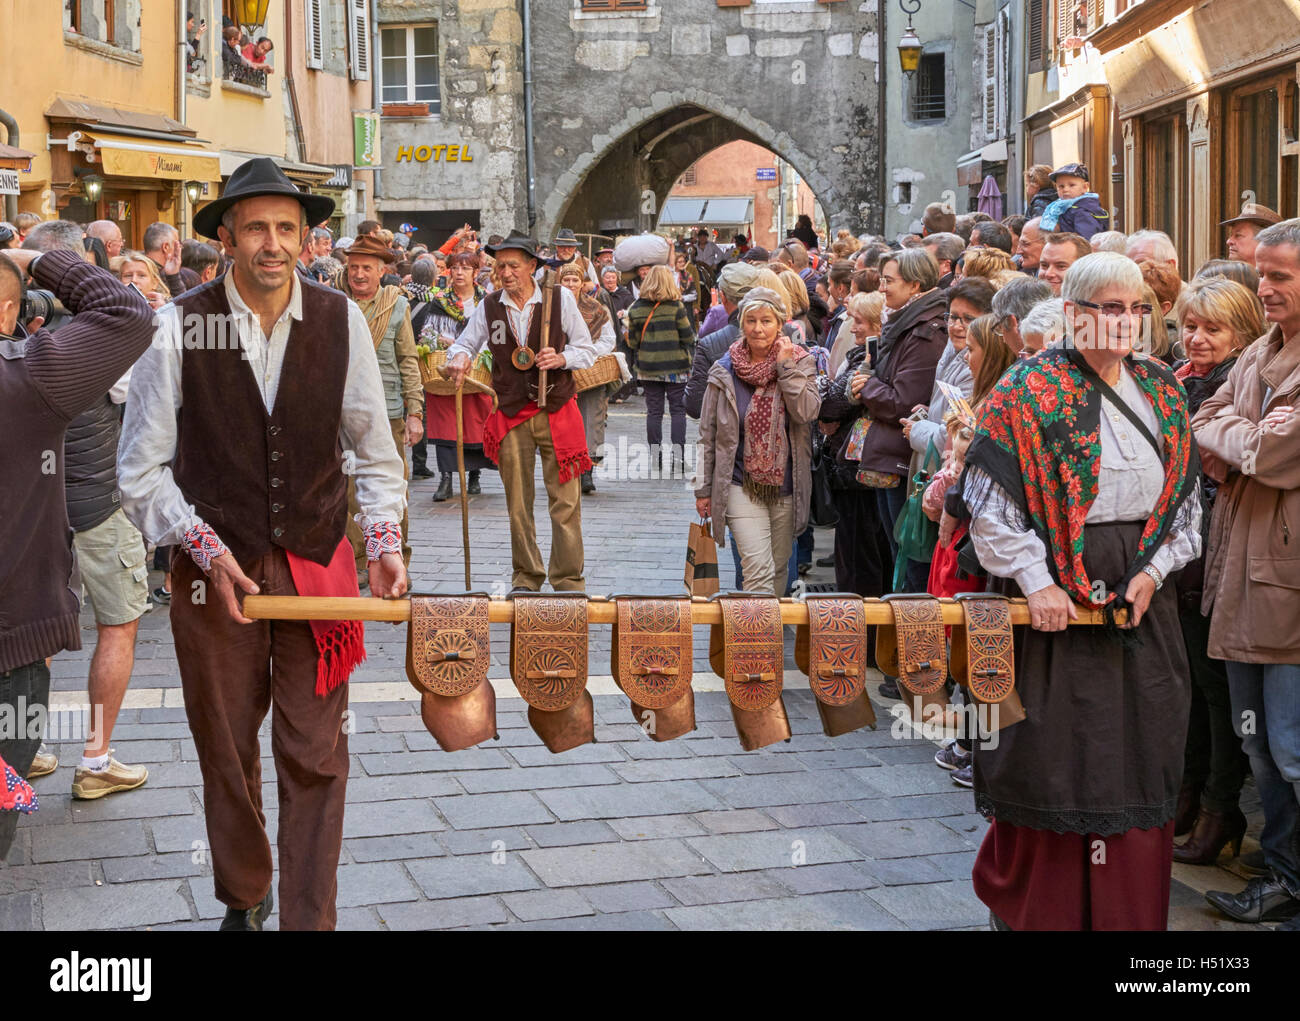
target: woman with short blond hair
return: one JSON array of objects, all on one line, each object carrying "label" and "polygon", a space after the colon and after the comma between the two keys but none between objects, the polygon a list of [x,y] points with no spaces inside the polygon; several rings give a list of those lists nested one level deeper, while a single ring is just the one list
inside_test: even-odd
[{"label": "woman with short blond hair", "polygon": [[156,310],[170,301],[172,296],[158,269],[157,264],[142,252],[127,250],[110,260],[108,269],[124,284],[134,284],[144,295],[149,304]]},{"label": "woman with short blond hair", "polygon": [[962,264],[963,268],[962,273],[963,279],[975,277],[991,279],[994,274],[1006,270],[1015,271],[1015,266],[1011,256],[999,249],[985,247],[967,251]]},{"label": "woman with short blond hair", "polygon": [[662,422],[665,399],[670,407],[671,437],[676,461],[684,458],[686,425],[685,388],[693,360],[696,339],[674,270],[667,266],[653,266],[640,285],[639,297],[628,309],[627,345],[635,361],[637,378],[644,390],[647,413],[647,439],[654,457],[662,447]]}]

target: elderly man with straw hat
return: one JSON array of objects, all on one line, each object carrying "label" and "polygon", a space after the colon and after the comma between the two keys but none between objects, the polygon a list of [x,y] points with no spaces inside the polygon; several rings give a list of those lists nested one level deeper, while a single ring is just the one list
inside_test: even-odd
[{"label": "elderly man with straw hat", "polygon": [[[580,476],[592,470],[583,419],[577,408],[572,370],[592,367],[596,357],[595,345],[572,292],[558,285],[539,283],[534,276],[539,264],[536,241],[516,232],[486,250],[495,260],[495,269],[503,287],[486,295],[447,354],[446,374],[459,386],[478,353],[487,345],[492,355],[492,385],[500,405],[485,423],[483,447],[487,457],[497,462],[505,490],[511,529],[514,589],[538,592],[548,576],[554,591],[584,591],[584,553],[581,529]],[[542,563],[533,515],[535,462],[540,455],[549,502],[553,536],[549,568]]]},{"label": "elderly man with straw hat", "polygon": [[1282,218],[1277,212],[1266,206],[1253,202],[1243,203],[1240,213],[1235,217],[1221,222],[1220,226],[1229,228],[1226,244],[1229,260],[1240,261],[1254,266],[1258,234],[1265,229],[1281,222]]},{"label": "elderly man with straw hat", "polygon": [[[364,236],[357,239],[346,251],[346,268],[340,288],[354,300],[364,316],[369,329],[384,388],[386,405],[393,440],[409,481],[409,465],[405,464],[404,449],[418,443],[423,434],[424,394],[407,298],[399,286],[381,284],[382,277],[397,259],[391,249],[373,237]],[[348,536],[352,544],[359,580],[365,580],[367,563],[364,537],[355,519],[358,509],[354,490],[350,489]],[[408,516],[404,510],[401,523],[403,561],[409,566],[411,551],[409,543]]]}]

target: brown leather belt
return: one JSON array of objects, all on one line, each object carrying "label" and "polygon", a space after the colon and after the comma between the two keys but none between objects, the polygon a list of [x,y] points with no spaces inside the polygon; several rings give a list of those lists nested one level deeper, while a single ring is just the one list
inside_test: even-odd
[{"label": "brown leather belt", "polygon": [[428,729],[445,751],[461,750],[497,736],[495,717],[495,693],[487,677],[490,660],[488,597],[483,593],[471,593],[461,596],[410,596],[411,620],[407,638],[406,663],[407,677],[422,695],[421,717]]},{"label": "brown leather belt", "polygon": [[712,598],[721,606],[722,624],[710,627],[710,664],[724,681],[743,748],[751,750],[782,740],[790,740],[791,733],[781,694],[784,670],[784,639],[779,600],[771,595],[741,592],[721,594]]},{"label": "brown leather belt", "polygon": [[693,664],[693,618],[690,598],[685,596],[649,597],[614,595],[609,598],[616,603],[616,617],[611,650],[611,674],[631,701],[633,716],[648,736],[657,741],[671,740],[695,729],[694,700],[691,684]]},{"label": "brown leather belt", "polygon": [[882,626],[877,629],[876,652],[877,664],[883,672],[898,677],[899,683],[908,694],[922,703],[917,717],[929,714],[931,706],[942,707],[948,703],[944,687],[948,673],[945,627],[943,623],[941,605],[936,598],[926,595],[900,593],[885,596],[882,600],[892,607],[895,621],[893,626]]},{"label": "brown leather belt", "polygon": [[810,687],[816,698],[825,733],[833,736],[875,724],[875,715],[865,691],[866,651],[866,628],[863,598],[852,594],[810,594],[805,599],[809,623],[796,629],[795,662],[809,678]]},{"label": "brown leather belt", "polygon": [[529,705],[529,722],[553,753],[594,740],[594,714],[591,696],[586,690],[588,675],[588,635],[587,598],[584,593],[561,593],[535,594],[517,593],[511,597],[514,603],[514,617],[511,630],[510,671],[514,683]]},{"label": "brown leather belt", "polygon": [[952,629],[951,667],[953,676],[966,686],[975,703],[998,707],[986,714],[991,729],[1001,729],[1025,718],[1025,713],[1015,689],[1014,640],[1008,600],[1003,596],[987,593],[965,593],[957,597],[964,609],[964,622]]}]

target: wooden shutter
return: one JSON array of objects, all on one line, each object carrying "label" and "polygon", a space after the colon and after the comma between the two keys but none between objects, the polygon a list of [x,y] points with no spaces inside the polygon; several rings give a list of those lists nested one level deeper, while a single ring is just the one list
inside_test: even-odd
[{"label": "wooden shutter", "polygon": [[304,0],[304,33],[306,44],[306,67],[313,69],[322,69],[324,64],[323,25],[323,0]]},{"label": "wooden shutter", "polygon": [[984,51],[982,81],[983,107],[983,132],[986,140],[993,140],[997,134],[997,61],[996,48],[997,36],[996,25],[992,24],[983,27]]},{"label": "wooden shutter", "polygon": [[371,52],[369,0],[348,0],[348,23],[351,71],[351,77],[356,80],[369,80],[371,72]]},{"label": "wooden shutter", "polygon": [[1046,0],[1028,0],[1027,25],[1027,37],[1029,69],[1031,72],[1041,70],[1044,62],[1046,27]]}]

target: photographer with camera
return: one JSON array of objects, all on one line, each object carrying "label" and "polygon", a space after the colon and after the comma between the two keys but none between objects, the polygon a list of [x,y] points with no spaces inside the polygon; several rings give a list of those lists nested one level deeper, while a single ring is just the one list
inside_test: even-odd
[{"label": "photographer with camera", "polygon": [[[82,252],[7,250],[0,252],[0,427],[8,440],[0,446],[0,521],[6,523],[0,539],[0,705],[14,719],[29,720],[46,709],[51,678],[45,659],[64,649],[80,649],[79,610],[64,494],[63,441],[68,423],[96,403],[151,343],[153,314],[144,299],[121,286],[110,274],[86,262]],[[56,335],[22,316],[26,272],[70,310],[71,317]],[[28,772],[40,742],[23,728],[0,736],[0,755],[19,777]],[[6,858],[16,830],[17,812],[0,811],[0,860]]]},{"label": "photographer with camera", "polygon": [[[121,510],[121,495],[117,486],[117,448],[121,430],[121,406],[126,400],[127,379],[121,378],[100,394],[100,399],[68,425],[63,448],[67,518],[75,533],[74,546],[82,581],[97,623],[97,642],[88,675],[89,701],[100,711],[92,714],[84,754],[75,772],[71,793],[77,799],[94,799],[142,785],[148,777],[145,768],[122,765],[109,755],[109,740],[131,676],[139,618],[148,610],[148,576],[143,539]],[[76,252],[82,249],[81,227],[68,221],[46,221],[34,227],[23,244],[27,250]],[[70,316],[61,304],[44,325],[51,332],[64,330]],[[52,755],[43,755],[39,775],[51,771],[57,764]]]}]

